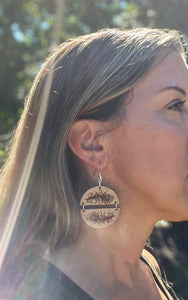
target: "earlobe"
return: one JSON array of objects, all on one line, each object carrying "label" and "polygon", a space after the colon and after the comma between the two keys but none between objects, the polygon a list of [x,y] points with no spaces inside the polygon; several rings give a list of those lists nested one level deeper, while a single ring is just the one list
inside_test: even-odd
[{"label": "earlobe", "polygon": [[97,169],[100,169],[102,163],[103,167],[106,163],[107,155],[105,152],[103,142],[102,144],[103,139],[101,136],[99,139],[99,133],[101,125],[100,122],[93,120],[79,120],[74,123],[70,131],[68,138],[68,144],[72,152],[83,161]]}]

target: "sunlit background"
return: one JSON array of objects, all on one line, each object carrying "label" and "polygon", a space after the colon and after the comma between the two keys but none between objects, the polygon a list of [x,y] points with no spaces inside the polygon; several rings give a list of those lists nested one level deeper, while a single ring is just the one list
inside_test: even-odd
[{"label": "sunlit background", "polygon": [[[111,27],[131,28],[144,26],[151,27],[177,29],[184,35],[186,40],[188,36],[188,0],[135,0],[129,1],[111,0],[2,0],[0,4],[0,166],[4,163],[11,135],[14,128],[23,109],[24,99],[30,88],[34,77],[38,71],[44,60],[51,50],[55,48],[57,44],[69,39],[77,36],[94,32],[102,28]],[[152,235],[151,240],[156,255],[161,265],[165,269],[168,279],[174,283],[174,287],[177,292],[186,299],[188,299],[188,222],[174,223],[160,222],[156,227]]]}]

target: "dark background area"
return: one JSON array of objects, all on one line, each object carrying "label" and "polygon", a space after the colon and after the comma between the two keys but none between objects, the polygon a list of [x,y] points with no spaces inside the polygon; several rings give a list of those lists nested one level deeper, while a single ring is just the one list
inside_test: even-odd
[{"label": "dark background area", "polygon": [[[109,0],[14,0],[2,0],[0,4],[0,166],[5,162],[10,138],[23,109],[24,99],[30,88],[33,80],[48,53],[59,43],[76,36],[89,33],[94,32],[102,28],[111,27],[131,28],[147,26],[148,27],[167,28],[179,30],[187,40],[188,32],[188,0],[135,0],[131,1]],[[174,288],[184,299],[188,299],[188,222],[174,223],[162,222],[157,224],[151,237],[151,242],[160,265],[164,268],[168,279],[174,283]]]}]

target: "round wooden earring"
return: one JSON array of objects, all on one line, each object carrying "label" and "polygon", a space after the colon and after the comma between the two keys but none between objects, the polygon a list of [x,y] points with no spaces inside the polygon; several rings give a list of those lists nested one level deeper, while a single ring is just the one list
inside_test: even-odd
[{"label": "round wooden earring", "polygon": [[80,201],[81,216],[84,222],[88,225],[94,228],[104,228],[110,225],[116,221],[118,217],[120,210],[119,199],[117,195],[113,190],[108,187],[104,186],[101,186],[102,181],[102,177],[100,171],[99,174],[99,185],[91,188],[85,192]]}]

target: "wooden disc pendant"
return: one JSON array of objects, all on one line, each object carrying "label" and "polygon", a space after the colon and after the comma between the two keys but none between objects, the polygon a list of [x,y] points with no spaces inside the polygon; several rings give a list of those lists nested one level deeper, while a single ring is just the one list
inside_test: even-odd
[{"label": "wooden disc pendant", "polygon": [[119,200],[119,199],[116,193],[111,189],[105,186],[95,186],[86,191],[82,197],[80,202],[81,216],[84,222],[88,225],[95,228],[104,228],[110,225],[115,222],[118,217],[120,209]]}]

